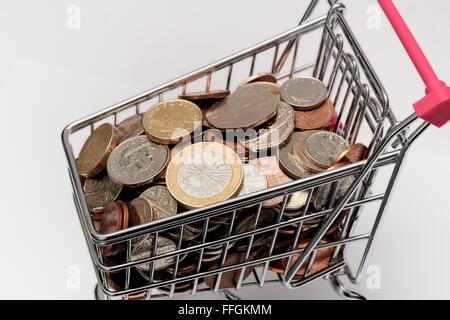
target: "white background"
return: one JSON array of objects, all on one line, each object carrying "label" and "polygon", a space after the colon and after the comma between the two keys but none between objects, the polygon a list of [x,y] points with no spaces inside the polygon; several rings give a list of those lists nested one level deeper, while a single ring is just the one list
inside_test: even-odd
[{"label": "white background", "polygon": [[[66,162],[60,140],[60,133],[65,125],[75,120],[284,31],[296,25],[305,7],[306,0],[258,1],[209,1],[205,0],[177,1],[60,0],[22,1],[0,0],[0,98],[2,117],[0,128],[1,207],[0,234],[0,298],[29,298],[92,299],[95,278],[73,204]],[[431,128],[417,142],[409,153],[368,262],[379,267],[382,273],[381,290],[369,290],[365,280],[355,289],[371,299],[450,298],[448,289],[450,260],[448,251],[450,218],[448,192],[450,149],[450,125],[442,129]],[[372,0],[347,0],[347,18],[383,82],[390,96],[392,105],[401,120],[411,112],[411,105],[423,95],[423,85],[384,17],[378,30],[367,28],[368,8],[376,3]],[[441,77],[450,82],[450,45],[448,38],[450,2],[442,0],[396,0],[398,5]],[[320,280],[297,291],[289,291],[280,286],[243,290],[242,295],[248,298],[304,299],[313,298],[337,298],[325,281]],[[67,9],[72,3],[81,9],[81,30],[70,30],[67,26]],[[80,288],[71,289],[66,285],[71,265],[80,269]]]}]

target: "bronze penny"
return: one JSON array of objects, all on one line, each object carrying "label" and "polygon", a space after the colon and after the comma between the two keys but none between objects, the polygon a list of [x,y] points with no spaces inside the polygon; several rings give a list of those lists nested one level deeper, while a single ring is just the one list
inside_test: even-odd
[{"label": "bronze penny", "polygon": [[[108,234],[113,233],[119,231],[128,227],[129,213],[127,204],[121,201],[109,203],[105,208],[101,222],[100,221],[99,233],[104,234]],[[104,256],[111,256],[115,255],[119,253],[125,249],[125,243],[118,243],[120,244],[109,245],[101,247],[101,251]]]},{"label": "bronze penny", "polygon": [[274,260],[269,263],[269,270],[278,274],[283,274],[285,273],[285,269],[281,259],[279,260]]},{"label": "bronze penny", "polygon": [[[220,289],[235,288],[239,280],[240,274],[242,269],[240,268],[238,269],[222,273],[219,286]],[[229,253],[225,261],[224,266],[225,267],[236,265],[244,262],[246,254],[244,253]],[[206,285],[210,288],[214,288],[217,279],[217,275],[210,276],[206,276],[204,280]],[[243,280],[247,278],[252,272],[254,268],[253,266],[249,266],[245,268]],[[211,270],[215,270],[219,268],[219,266],[217,263],[208,269]],[[253,260],[251,256],[248,256],[248,262]]]},{"label": "bronze penny", "polygon": [[[272,188],[292,181],[292,179],[285,175],[283,171],[279,167],[277,158],[274,156],[270,157],[264,157],[251,160],[249,163],[257,166],[264,172],[267,177],[268,181],[268,188]],[[281,196],[276,198],[264,201],[263,204],[263,208],[270,208],[274,207],[283,202],[283,197]]]},{"label": "bronze penny", "polygon": [[205,100],[221,99],[226,97],[230,95],[230,91],[228,90],[209,90],[211,91],[199,92],[187,93],[179,95],[179,99],[182,99],[191,101],[195,102]]},{"label": "bronze penny", "polygon": [[90,217],[91,215],[92,220],[97,221],[101,221],[103,216],[103,211],[99,212],[90,212]]},{"label": "bronze penny", "polygon": [[300,164],[304,168],[308,171],[312,173],[319,173],[325,171],[325,169],[317,165],[310,160],[306,155],[306,142],[309,137],[316,133],[321,132],[317,130],[312,130],[310,131],[306,131],[301,133],[295,142],[293,149],[293,153]]},{"label": "bronze penny", "polygon": [[[141,198],[137,198],[130,201],[129,212],[129,227],[132,227],[149,223],[153,220],[153,210],[151,204],[145,199]],[[149,238],[149,234],[142,236],[138,237],[132,240],[133,245],[136,245]]]},{"label": "bronze penny", "polygon": [[295,111],[295,127],[301,130],[315,130],[324,128],[329,125],[332,121],[335,113],[334,106],[330,100],[327,100],[323,105],[316,109],[308,111]]},{"label": "bronze penny", "polygon": [[351,145],[344,151],[333,161],[333,165],[335,165],[344,162],[356,163],[357,162],[365,159],[367,155],[368,150],[366,146],[362,144],[353,144],[355,145]]},{"label": "bronze penny", "polygon": [[122,185],[117,183],[113,182],[107,174],[102,177],[94,178],[90,178],[85,181],[84,187],[84,191],[86,200],[88,207],[91,212],[102,212],[107,204],[111,202],[116,200],[120,193],[122,189]]},{"label": "bronze penny", "polygon": [[[314,274],[326,268],[330,265],[332,256],[334,251],[333,247],[321,249],[316,251],[314,262],[310,270],[310,275]],[[296,276],[301,278],[305,276],[306,270],[310,260],[311,256],[309,256],[297,272]],[[307,240],[303,240],[298,243],[297,249],[302,249],[306,248],[310,241],[308,238]],[[293,255],[290,264],[290,266],[294,265],[297,260],[299,259],[300,255],[296,254],[297,255]],[[288,258],[283,258],[283,265],[286,269],[288,261]],[[326,244],[330,242],[326,240],[321,240],[319,244]]]},{"label": "bronze penny", "polygon": [[130,138],[144,134],[143,119],[143,115],[141,114],[137,114],[133,116],[129,118],[128,118],[120,123],[117,128],[118,130],[119,140],[119,144],[129,139]]},{"label": "bronze penny", "polygon": [[88,178],[93,177],[100,173],[106,166],[108,158],[111,153],[117,145],[119,140],[117,129],[110,124],[106,123],[95,129],[85,142],[76,161],[77,170],[79,175]]},{"label": "bronze penny", "polygon": [[311,173],[303,167],[297,159],[294,154],[293,148],[297,141],[303,134],[299,132],[294,132],[291,137],[288,143],[281,147],[278,154],[279,164],[281,169],[290,177],[294,179],[301,179],[307,177],[311,175]]},{"label": "bronze penny", "polygon": [[265,73],[261,74],[257,74],[250,77],[246,80],[242,82],[239,86],[239,88],[243,87],[251,83],[262,82],[274,83],[275,85],[277,82],[277,78],[275,75],[268,73]]},{"label": "bronze penny", "polygon": [[246,148],[252,151],[256,152],[260,150],[266,150],[280,146],[285,144],[288,140],[292,133],[294,129],[294,118],[295,114],[293,108],[288,104],[284,102],[280,101],[278,107],[276,116],[275,121],[266,128],[257,133],[257,137],[255,138],[244,141],[239,140]]},{"label": "bronze penny", "polygon": [[279,90],[274,84],[268,83],[252,83],[236,91],[231,95],[222,100],[217,102],[210,108],[206,114],[207,119],[209,123],[220,130],[233,129],[244,129],[254,128],[264,123],[276,115],[278,104],[280,100],[279,95]]},{"label": "bronze penny", "polygon": [[202,124],[202,111],[197,105],[192,102],[185,100],[178,99],[176,100],[170,100],[161,102],[152,107],[144,114],[143,123],[144,129],[146,134],[149,139],[156,143],[169,145],[176,144],[191,136]]}]

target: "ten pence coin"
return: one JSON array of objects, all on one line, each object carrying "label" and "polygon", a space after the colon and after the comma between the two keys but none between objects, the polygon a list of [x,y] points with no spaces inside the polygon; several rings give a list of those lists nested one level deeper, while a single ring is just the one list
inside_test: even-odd
[{"label": "ten pence coin", "polygon": [[152,207],[154,212],[153,216],[155,220],[160,220],[172,216],[176,215],[178,208],[177,203],[170,193],[167,187],[158,185],[149,188],[142,193],[139,197],[146,200],[150,203]]},{"label": "ten pence coin", "polygon": [[320,106],[326,101],[328,94],[328,90],[326,86],[322,81],[312,78],[298,78],[294,79],[291,79],[285,82],[281,87],[281,95],[283,100],[291,105],[295,108],[301,110],[310,110],[316,108]]},{"label": "ten pence coin", "polygon": [[310,160],[316,165],[320,167],[325,169],[330,167],[334,161],[342,152],[348,148],[348,143],[341,137],[335,133],[323,131],[313,134],[306,139],[305,146],[305,153],[309,160]]},{"label": "ten pence coin", "polygon": [[107,165],[107,172],[111,179],[116,182],[130,187],[141,186],[149,183],[155,180],[163,171],[169,159],[169,148],[165,145],[159,145],[152,142],[145,136],[137,136],[126,141],[121,144],[113,151],[108,160]]}]

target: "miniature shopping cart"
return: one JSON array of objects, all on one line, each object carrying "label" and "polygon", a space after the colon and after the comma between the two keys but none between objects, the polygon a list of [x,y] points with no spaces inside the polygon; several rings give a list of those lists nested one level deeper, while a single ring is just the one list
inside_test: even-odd
[{"label": "miniature shopping cart", "polygon": [[[361,295],[345,288],[344,283],[358,284],[361,280],[365,264],[406,152],[419,135],[432,123],[442,126],[450,117],[448,101],[436,92],[449,92],[448,88],[438,80],[423,56],[419,57],[420,49],[407,30],[390,0],[379,0],[382,5],[408,49],[417,66],[429,86],[427,100],[418,104],[435,104],[441,111],[441,116],[437,117],[438,109],[424,110],[417,106],[416,112],[401,122],[397,121],[383,86],[346,21],[344,17],[344,6],[337,1],[312,0],[298,26],[259,44],[71,124],[63,132],[62,139],[68,162],[76,207],[98,280],[97,298],[119,299],[171,297],[178,293],[177,286],[188,282],[193,284],[185,294],[195,295],[205,291],[220,292],[230,299],[238,299],[237,291],[242,287],[271,285],[277,282],[292,290],[319,278],[328,280],[337,293],[347,299],[364,299]],[[106,235],[97,232],[90,215],[76,167],[75,160],[86,138],[96,127],[105,122],[117,124],[120,120],[145,111],[157,102],[190,92],[202,85],[207,91],[217,88],[234,89],[243,78],[259,72],[275,73],[280,83],[293,77],[312,76],[321,80],[328,86],[330,99],[336,107],[337,117],[334,131],[352,144],[360,142],[368,146],[369,154],[366,160],[276,187],[202,208],[180,213],[175,216]],[[282,196],[284,200],[273,224],[261,227],[256,222],[252,230],[239,234],[232,232],[241,208],[255,207],[257,220],[261,214],[263,201]],[[237,242],[247,242],[249,249],[260,234],[269,234],[271,241],[265,255],[254,258],[248,248],[241,261],[225,264],[232,245]],[[300,216],[290,217],[284,213],[290,195],[300,191],[308,192],[307,202]],[[153,243],[147,258],[131,261],[132,241],[143,236],[149,236]],[[226,216],[228,230],[221,238],[211,240],[206,236],[210,221]],[[126,254],[122,262],[112,262],[102,256],[102,247],[119,244],[126,246]],[[162,253],[157,250],[159,236],[168,232],[179,235],[176,250]],[[155,265],[158,259],[174,259],[173,276],[162,280],[155,277]],[[309,212],[315,191],[325,187],[331,190],[326,206],[319,212]],[[186,225],[203,225],[203,232],[196,243],[187,247],[183,245],[183,233]],[[206,248],[221,248],[221,257],[213,268],[205,269],[202,265],[202,256]],[[333,253],[328,265],[315,273],[312,267],[318,251],[332,248]],[[179,266],[185,254],[198,255],[198,263],[189,275],[178,273]],[[289,248],[281,252],[276,250],[278,234],[287,227],[294,230]],[[306,246],[298,247],[297,243],[303,238],[304,226],[313,221],[321,222]],[[149,264],[148,280],[135,284],[132,279],[135,266]],[[221,289],[220,278],[229,271],[235,271],[239,275],[232,288]],[[354,181],[343,196],[338,193],[340,182],[354,176]],[[271,272],[271,263],[283,260],[288,262],[283,273]],[[123,275],[123,285],[119,288],[111,286],[110,277],[118,274]],[[216,280],[212,288],[203,286],[201,279],[213,276]],[[314,16],[321,6],[326,7],[326,15]],[[333,229],[333,237],[325,242],[324,237]],[[245,270],[252,269],[250,277],[244,277]],[[418,121],[419,116],[429,121]]]}]

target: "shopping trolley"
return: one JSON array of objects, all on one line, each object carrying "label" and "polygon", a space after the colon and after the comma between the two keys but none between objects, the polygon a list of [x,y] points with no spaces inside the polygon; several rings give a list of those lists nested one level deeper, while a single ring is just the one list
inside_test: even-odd
[{"label": "shopping trolley", "polygon": [[[289,289],[298,288],[318,278],[327,279],[338,294],[347,299],[365,299],[361,295],[346,288],[343,281],[357,284],[361,281],[365,264],[402,163],[410,146],[431,123],[441,126],[450,118],[448,100],[442,94],[450,91],[432,72],[423,55],[417,58],[420,49],[400,19],[390,0],[379,0],[407,48],[429,86],[427,106],[432,102],[439,108],[441,116],[436,116],[438,109],[423,111],[420,115],[418,105],[415,113],[399,123],[396,118],[382,84],[346,21],[344,17],[345,6],[337,1],[312,0],[298,26],[268,40],[73,123],[64,129],[62,136],[74,192],[74,200],[98,281],[96,298],[121,299],[171,297],[178,293],[177,286],[186,283],[190,284],[187,294],[193,295],[206,291],[220,292],[230,299],[240,299],[235,292],[243,287],[280,283]],[[337,115],[333,131],[345,138],[350,144],[361,142],[368,146],[368,159],[283,185],[202,208],[180,213],[175,216],[106,235],[97,232],[91,219],[75,163],[75,159],[85,139],[96,127],[105,122],[116,124],[122,119],[145,111],[159,101],[188,92],[200,83],[208,91],[215,87],[234,89],[241,79],[236,76],[244,72],[250,76],[257,72],[268,72],[276,75],[280,83],[295,76],[309,75],[320,79],[329,87],[329,99],[336,105]],[[273,225],[258,226],[263,202],[276,197],[284,198]],[[241,208],[255,207],[256,219],[252,230],[238,234],[233,230]],[[293,217],[286,214],[285,208],[290,195],[301,190],[309,194],[301,215]],[[147,257],[134,261],[130,259],[133,240],[143,236],[150,236],[152,245]],[[119,244],[127,247],[122,261],[110,261],[102,256],[102,247]],[[157,279],[154,265],[160,259],[173,259],[173,273],[169,278]],[[175,251],[158,252],[158,238],[168,232],[178,235]],[[312,211],[312,199],[316,191],[327,187],[330,195],[322,211]],[[193,224],[202,226],[202,232],[196,243],[186,246],[183,236],[185,227]],[[234,263],[225,263],[232,246],[237,241],[248,244],[242,259]],[[271,236],[265,254],[254,257],[251,252],[255,239],[262,234]],[[322,250],[332,250],[333,254],[327,266],[316,272],[312,271],[316,254]],[[221,257],[213,267],[204,268],[202,258],[204,251],[209,248],[219,248]],[[224,218],[226,229],[221,237],[212,239],[208,235],[208,227],[214,219]],[[187,254],[199,256],[193,271],[188,274],[178,274],[180,263]],[[283,251],[276,250],[278,235],[288,227],[292,232],[291,245]],[[238,275],[231,291],[220,287],[221,276],[233,270]],[[148,263],[149,271],[145,281],[133,282],[135,266]],[[308,238],[307,246],[296,245],[304,238],[304,226],[318,221],[320,225]],[[340,183],[352,176],[354,181],[343,195],[338,192]],[[277,261],[286,261],[283,273],[272,273],[271,264]],[[214,284],[211,289],[201,284],[203,278],[215,276]],[[113,287],[109,280],[113,274],[121,277],[121,287]],[[314,16],[321,6],[326,6],[326,15]],[[253,273],[246,279],[243,273],[250,268]],[[428,121],[420,122],[417,114]]]}]

